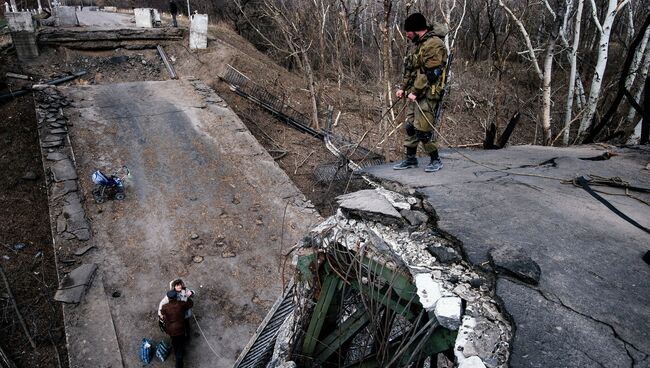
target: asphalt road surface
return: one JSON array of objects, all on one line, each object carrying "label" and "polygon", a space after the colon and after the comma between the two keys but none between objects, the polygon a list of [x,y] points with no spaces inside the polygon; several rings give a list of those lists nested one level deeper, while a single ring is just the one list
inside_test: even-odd
[{"label": "asphalt road surface", "polygon": [[[190,81],[178,81],[125,83],[112,85],[67,87],[61,90],[75,102],[66,111],[73,125],[70,133],[82,189],[86,199],[85,207],[92,226],[92,243],[97,246],[84,261],[99,263],[98,275],[80,307],[66,307],[65,314],[72,363],[87,367],[90,362],[119,365],[119,357],[126,367],[140,367],[137,350],[143,336],[158,341],[166,336],[158,330],[156,310],[170,280],[181,276],[196,293],[194,312],[206,338],[193,321],[186,364],[192,367],[227,367],[231,365],[281,291],[283,265],[290,264],[282,254],[321,219],[286,175],[250,134],[241,122],[216,95],[200,96]],[[132,176],[127,179],[126,200],[95,204],[90,193],[90,174],[97,168],[109,173],[127,164]],[[104,347],[111,346],[112,324],[120,353]]]}]

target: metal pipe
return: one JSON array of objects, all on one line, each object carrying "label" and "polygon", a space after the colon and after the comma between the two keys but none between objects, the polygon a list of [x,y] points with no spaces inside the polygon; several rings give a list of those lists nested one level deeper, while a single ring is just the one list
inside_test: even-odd
[{"label": "metal pipe", "polygon": [[[41,85],[58,85],[65,82],[75,79],[88,73],[85,71],[79,71],[73,73],[71,75],[59,78],[44,83]],[[0,95],[0,101],[7,99],[11,99],[17,97],[23,96],[34,90],[35,85],[30,88],[13,91],[6,93]]]},{"label": "metal pipe", "polygon": [[170,75],[171,79],[177,79],[177,76],[175,71],[173,67],[168,59],[164,50],[161,45],[156,45],[157,49],[160,56],[167,70]]}]

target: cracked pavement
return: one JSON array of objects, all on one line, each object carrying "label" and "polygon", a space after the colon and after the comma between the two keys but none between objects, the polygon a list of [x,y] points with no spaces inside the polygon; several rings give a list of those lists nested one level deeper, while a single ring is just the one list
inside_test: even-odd
[{"label": "cracked pavement", "polygon": [[[520,146],[494,151],[442,151],[444,169],[434,174],[423,173],[422,168],[396,172],[388,165],[367,168],[365,172],[379,180],[415,190],[430,202],[439,218],[438,227],[460,241],[468,259],[474,266],[494,273],[488,256],[491,249],[512,245],[522,248],[542,269],[538,286],[532,286],[509,276],[497,275],[496,293],[514,322],[516,329],[510,364],[514,367],[648,367],[650,351],[650,267],[640,258],[648,249],[650,235],[619,217],[581,188],[558,180],[590,175],[621,178],[638,187],[650,188],[650,173],[645,168],[650,159],[650,150],[646,147],[621,148],[596,146],[561,148]],[[650,224],[649,206],[624,194],[622,189],[598,186],[593,188],[616,195],[598,193],[618,209],[647,228]],[[601,155],[608,150],[616,154],[607,161],[583,160]],[[632,193],[648,203],[650,194]]]}]

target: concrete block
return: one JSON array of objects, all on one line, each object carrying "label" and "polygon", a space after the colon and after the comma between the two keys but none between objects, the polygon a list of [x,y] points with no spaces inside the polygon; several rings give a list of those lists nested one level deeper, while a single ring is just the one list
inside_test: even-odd
[{"label": "concrete block", "polygon": [[430,273],[421,273],[414,276],[417,289],[417,293],[419,297],[420,302],[425,310],[430,311],[434,310],[436,304],[442,297],[442,293],[440,284],[434,281]]},{"label": "concrete block", "polygon": [[76,8],[72,6],[57,6],[52,9],[55,20],[55,25],[60,27],[73,26],[78,26],[79,23],[76,12]]},{"label": "concrete block", "polygon": [[8,23],[9,28],[11,32],[35,32],[34,23],[32,19],[32,14],[29,12],[12,12],[5,14],[5,16]]},{"label": "concrete block", "polygon": [[134,10],[136,26],[144,28],[153,28],[154,16],[153,9],[149,8],[135,8]]},{"label": "concrete block", "polygon": [[473,356],[461,362],[458,367],[461,368],[486,368],[485,364],[484,364],[480,358],[476,356]]},{"label": "concrete block", "polygon": [[103,9],[103,11],[110,12],[117,12],[117,7],[113,6],[104,6]]},{"label": "concrete block", "polygon": [[206,49],[207,47],[208,18],[208,14],[195,14],[191,16],[190,37],[190,49]]},{"label": "concrete block", "polygon": [[461,298],[457,297],[443,297],[438,300],[435,306],[435,315],[440,325],[451,330],[458,330],[461,322]]},{"label": "concrete block", "polygon": [[153,21],[155,26],[160,26],[161,24],[161,19],[159,11],[157,9],[153,9]]},{"label": "concrete block", "polygon": [[19,60],[26,60],[33,59],[39,56],[39,53],[36,41],[36,37],[34,24],[31,12],[11,12],[5,14],[9,27],[13,43]]}]

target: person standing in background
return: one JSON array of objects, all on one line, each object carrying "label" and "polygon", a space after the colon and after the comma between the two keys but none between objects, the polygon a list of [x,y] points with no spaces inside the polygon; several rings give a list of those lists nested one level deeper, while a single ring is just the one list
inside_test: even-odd
[{"label": "person standing in background", "polygon": [[172,26],[174,27],[178,27],[176,18],[178,13],[178,7],[175,1],[176,0],[170,0],[169,5],[169,10],[172,17]]}]

